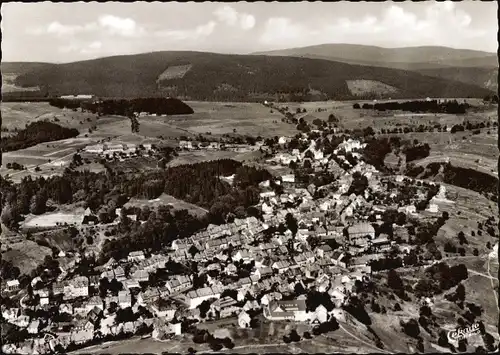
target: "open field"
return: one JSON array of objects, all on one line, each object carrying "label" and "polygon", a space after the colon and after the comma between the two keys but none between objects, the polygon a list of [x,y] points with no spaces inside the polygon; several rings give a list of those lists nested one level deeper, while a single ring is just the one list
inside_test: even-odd
[{"label": "open field", "polygon": [[[3,176],[9,174],[14,182],[27,175],[40,176],[48,176],[61,173],[69,164],[73,154],[80,149],[106,139],[115,139],[120,142],[137,144],[156,141],[161,137],[163,142],[170,140],[174,145],[181,136],[192,137],[197,134],[211,132],[214,136],[233,132],[234,127],[238,134],[258,136],[292,135],[297,132],[292,125],[281,122],[282,115],[278,112],[270,113],[269,109],[258,103],[219,103],[188,101],[195,111],[194,115],[186,115],[162,117],[139,117],[140,133],[131,133],[130,122],[127,118],[116,116],[108,116],[97,118],[93,114],[55,108],[46,103],[6,103],[1,106],[4,127],[9,130],[11,135],[15,129],[23,129],[26,124],[40,120],[48,119],[66,127],[79,129],[80,134],[79,138],[45,143],[22,150],[3,153],[3,166],[0,171]],[[171,164],[174,165],[227,157],[244,160],[253,158],[252,154],[240,155],[230,152],[223,152],[212,154],[184,153]],[[15,162],[27,167],[28,171],[17,171],[5,169],[5,164]],[[97,128],[91,132],[87,130],[93,126]],[[38,172],[34,171],[37,166],[42,170]]]},{"label": "open field", "polygon": [[175,166],[187,164],[191,164],[206,161],[222,159],[233,159],[239,161],[252,161],[258,159],[261,155],[259,151],[251,152],[247,152],[221,151],[194,150],[190,151],[179,151],[178,156],[168,163],[168,166]]},{"label": "open field", "polygon": [[171,204],[175,209],[180,210],[185,209],[194,214],[199,215],[204,215],[207,211],[200,207],[175,198],[175,197],[166,194],[162,194],[161,197],[151,200],[132,198],[123,206],[128,208],[133,207],[137,207],[141,208],[147,206],[151,208],[156,208],[161,205],[167,205]]},{"label": "open field", "polygon": [[385,95],[395,93],[399,90],[391,86],[378,81],[368,80],[346,80],[349,89],[353,95],[360,95],[374,93]]},{"label": "open field", "polygon": [[237,134],[248,134],[254,136],[270,137],[284,135],[293,135],[297,133],[296,129],[291,125],[280,121],[284,117],[274,109],[272,114],[270,109],[258,103],[224,103],[212,102],[186,101],[186,103],[193,108],[195,114],[189,115],[168,116],[168,123],[180,128],[188,130],[196,134],[209,132],[213,135],[231,134],[235,128]]},{"label": "open field", "polygon": [[490,175],[498,176],[497,165],[497,160],[491,154],[488,158],[481,155],[478,159],[478,155],[462,152],[452,151],[442,152],[444,151],[431,152],[431,154],[427,157],[421,160],[415,161],[415,165],[424,167],[433,162],[444,162],[448,160],[454,166],[473,169]]},{"label": "open field", "polygon": [[52,106],[45,102],[9,102],[1,104],[2,120],[2,126],[10,131],[14,131],[14,129],[23,129],[27,124],[38,121],[47,120],[54,122],[62,126],[70,128],[75,128],[82,132],[87,131],[87,129],[96,123],[96,115],[86,112],[74,111],[67,109],[60,109]]},{"label": "open field", "polygon": [[[19,181],[24,177],[30,175],[34,177],[39,176],[50,176],[54,174],[60,173],[68,166],[71,161],[73,154],[87,145],[93,142],[91,139],[80,136],[81,137],[39,144],[35,146],[16,151],[3,153],[2,162],[2,166],[0,172],[3,176],[9,174],[14,182]],[[6,164],[16,162],[25,166],[27,170],[20,171],[10,170],[6,168]],[[34,171],[37,166],[41,171]]]},{"label": "open field", "polygon": [[463,115],[449,114],[430,114],[426,113],[422,114],[399,111],[388,111],[382,112],[374,110],[354,109],[350,106],[349,108],[339,108],[339,117],[344,127],[351,129],[370,126],[376,129],[389,128],[393,128],[398,125],[405,126],[433,125],[438,124],[450,126],[457,124],[461,124],[467,121],[473,123],[487,121],[493,122],[496,117],[496,111],[493,109],[486,109],[482,112],[469,112]]},{"label": "open field", "polygon": [[[472,249],[477,248],[480,256],[491,252],[484,247],[488,241],[494,244],[495,239],[483,230],[482,236],[478,235],[477,223],[483,221],[492,216],[497,218],[498,214],[498,205],[480,194],[476,192],[447,184],[439,183],[446,187],[447,192],[456,193],[458,198],[452,203],[442,202],[433,200],[432,203],[436,203],[439,208],[439,214],[445,211],[448,212],[450,217],[439,231],[435,241],[442,242],[452,239],[458,243],[457,234],[462,230],[470,244],[462,246],[466,249],[468,255],[471,255]],[[472,237],[471,232],[477,234]]]},{"label": "open field", "polygon": [[39,228],[54,227],[58,225],[66,223],[69,225],[73,224],[80,225],[82,221],[83,217],[83,210],[79,211],[75,211],[74,213],[66,213],[62,212],[48,213],[42,215],[36,216],[27,216],[23,224],[23,228],[32,228],[41,227]]},{"label": "open field", "polygon": [[41,246],[34,242],[29,240],[25,240],[18,243],[10,244],[10,250],[2,253],[2,258],[7,261],[11,261],[13,265],[19,268],[21,273],[28,274],[40,264],[44,261],[45,256],[52,255],[51,249],[43,246]]}]

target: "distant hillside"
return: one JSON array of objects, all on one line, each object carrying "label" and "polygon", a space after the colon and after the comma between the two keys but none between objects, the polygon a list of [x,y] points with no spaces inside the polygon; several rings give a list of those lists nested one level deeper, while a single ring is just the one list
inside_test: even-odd
[{"label": "distant hillside", "polygon": [[498,68],[494,69],[490,68],[474,67],[449,67],[451,68],[428,69],[422,69],[417,71],[424,75],[432,76],[450,80],[454,80],[479,86],[495,91],[498,91]]},{"label": "distant hillside", "polygon": [[34,70],[39,70],[49,68],[55,64],[39,62],[2,62],[0,65],[2,76],[2,101],[24,101],[27,97],[35,100],[40,99],[44,96],[43,89],[38,86],[20,88],[22,87],[15,85],[16,78],[20,75],[28,73]]},{"label": "distant hillside", "polygon": [[[247,55],[230,55],[196,52],[155,52],[137,55],[117,56],[45,67],[22,75],[16,78],[16,85],[25,87],[36,86],[46,87],[50,95],[89,93],[102,97],[117,97],[174,96],[186,100],[248,101],[281,98],[285,100],[304,101],[315,99],[348,99],[359,98],[348,89],[347,81],[360,80],[367,80],[380,83],[370,87],[392,87],[396,91],[390,97],[397,98],[447,97],[484,97],[492,92],[474,85],[422,75],[418,73],[387,68],[353,65],[325,60],[300,58]],[[373,95],[378,97],[376,93],[364,93],[367,97]]]},{"label": "distant hillside", "polygon": [[463,49],[457,49],[445,47],[428,46],[397,48],[385,48],[373,46],[356,45],[348,44],[323,44],[321,45],[254,53],[260,55],[285,56],[299,56],[333,60],[338,61],[349,62],[355,64],[375,65],[377,63],[381,66],[387,66],[387,63],[396,63],[396,65],[400,65],[412,63],[433,63],[434,65],[455,66],[463,66],[458,64],[463,61],[468,66],[491,66],[497,63],[496,55],[493,53]]},{"label": "distant hillside", "polygon": [[40,62],[1,62],[0,67],[3,75],[5,73],[9,74],[13,73],[18,74],[23,74],[33,70],[37,70],[49,67],[56,65],[56,64]]},{"label": "distant hillside", "polygon": [[343,44],[325,44],[322,45],[288,49],[259,53],[260,54],[275,56],[288,56],[335,61],[351,64],[407,70],[416,71],[422,74],[479,86],[496,91],[498,87],[498,62],[497,55],[492,53],[462,49],[456,49],[445,47],[418,47],[396,48],[385,48],[370,46]]}]

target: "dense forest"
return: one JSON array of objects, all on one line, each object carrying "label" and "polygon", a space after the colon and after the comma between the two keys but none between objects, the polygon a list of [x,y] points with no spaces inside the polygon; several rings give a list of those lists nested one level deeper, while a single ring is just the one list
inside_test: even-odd
[{"label": "dense forest", "polygon": [[438,174],[440,169],[443,168],[443,182],[467,189],[475,191],[484,195],[493,201],[497,201],[498,195],[498,178],[494,176],[472,169],[464,168],[445,163],[431,163],[427,165],[423,178],[426,178],[434,176]]},{"label": "dense forest", "polygon": [[[31,71],[16,78],[15,84],[22,87],[46,85],[51,94],[78,94],[87,91],[101,97],[117,97],[128,98],[165,95],[194,100],[249,101],[259,101],[284,98],[295,101],[304,101],[323,100],[332,98],[340,100],[357,98],[349,91],[346,80],[375,80],[398,89],[397,93],[392,94],[392,98],[457,97],[483,97],[494,94],[489,90],[473,85],[427,76],[412,72],[394,69],[355,65],[318,59],[286,57],[274,57],[255,55],[230,55],[210,53],[169,51],[102,58],[94,60],[63,64]],[[162,73],[169,68],[190,65],[191,69],[182,77],[173,77],[163,80],[159,79]]]},{"label": "dense forest", "polygon": [[425,158],[425,157],[429,156],[430,150],[430,146],[426,143],[422,144],[419,144],[415,145],[407,146],[403,148],[403,152],[406,156],[406,161],[409,162],[416,160]]},{"label": "dense forest", "polygon": [[[104,173],[77,172],[67,169],[62,176],[54,176],[46,179],[41,177],[34,179],[27,177],[18,184],[13,184],[4,179],[0,179],[0,187],[3,192],[2,197],[2,222],[9,228],[16,229],[25,214],[44,214],[47,210],[48,199],[57,204],[64,204],[85,201],[85,205],[97,214],[101,222],[108,223],[116,218],[115,209],[123,206],[132,197],[152,199],[166,193],[183,200],[209,209],[208,217],[212,223],[222,223],[230,213],[240,217],[246,217],[249,207],[257,203],[259,199],[258,183],[271,177],[268,171],[245,166],[235,160],[225,159],[173,167],[159,171],[150,171],[135,175],[114,174],[111,169]],[[232,186],[220,177],[234,175],[234,180]]]},{"label": "dense forest", "polygon": [[353,105],[353,108],[358,109],[374,109],[378,111],[395,110],[399,110],[411,112],[436,113],[461,114],[465,114],[467,109],[471,107],[467,102],[459,103],[455,100],[447,100],[443,102],[439,102],[436,100],[419,100],[417,101],[395,102],[391,102],[370,104],[366,103],[361,106],[358,104]]},{"label": "dense forest", "polygon": [[13,151],[30,147],[41,143],[65,139],[77,137],[79,133],[77,129],[63,127],[51,122],[43,121],[36,121],[38,122],[33,122],[26,126],[26,128],[18,132],[13,136],[1,138],[0,143],[1,151],[4,152]]},{"label": "dense forest", "polygon": [[384,160],[387,154],[389,154],[393,149],[393,147],[399,147],[400,143],[399,137],[390,137],[390,139],[386,137],[381,138],[373,138],[366,141],[366,146],[363,152],[363,158],[366,163],[372,165],[376,168],[381,171],[385,170]]},{"label": "dense forest", "polygon": [[129,100],[121,99],[115,99],[103,100],[91,102],[83,100],[79,100],[55,98],[49,101],[50,105],[60,108],[76,109],[80,108],[101,115],[118,115],[130,117],[135,112],[139,113],[144,112],[151,114],[165,115],[191,114],[194,112],[192,108],[183,102],[175,98],[155,97],[139,98]]}]

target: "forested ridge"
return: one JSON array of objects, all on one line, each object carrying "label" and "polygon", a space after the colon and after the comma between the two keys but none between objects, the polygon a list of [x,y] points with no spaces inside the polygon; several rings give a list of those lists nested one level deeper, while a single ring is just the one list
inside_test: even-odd
[{"label": "forested ridge", "polygon": [[[283,95],[287,99],[307,101],[331,99],[351,99],[357,97],[348,90],[346,80],[375,80],[399,89],[397,93],[391,94],[392,98],[457,97],[482,97],[493,94],[490,90],[469,84],[422,75],[418,73],[403,70],[355,65],[318,59],[250,55],[231,55],[196,52],[179,52],[171,51],[102,58],[93,60],[63,64],[32,71],[16,77],[16,85],[25,87],[46,85],[51,95],[90,93],[100,97],[118,97],[129,98],[168,95],[184,99],[199,100],[234,101],[247,101],[277,98]],[[173,78],[166,80],[157,80],[168,67],[191,65],[191,69],[181,78]]]}]

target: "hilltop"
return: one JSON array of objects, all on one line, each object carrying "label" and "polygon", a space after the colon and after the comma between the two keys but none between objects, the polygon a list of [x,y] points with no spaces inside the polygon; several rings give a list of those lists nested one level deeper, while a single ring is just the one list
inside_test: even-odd
[{"label": "hilltop", "polygon": [[[484,97],[492,92],[477,86],[423,75],[419,73],[396,69],[357,65],[320,59],[250,55],[229,55],[199,52],[184,52],[170,51],[148,53],[136,55],[116,56],[39,68],[19,76],[15,80],[16,86],[31,87],[37,86],[47,88],[50,95],[90,93],[102,97],[174,96],[186,100],[247,101],[258,101],[268,99],[282,99],[292,101],[309,101],[331,99],[349,99],[379,97],[380,93],[372,92],[374,86],[390,87],[391,98],[454,97]],[[357,83],[367,81],[371,85],[360,85],[368,88],[352,90],[352,81]]]},{"label": "hilltop", "polygon": [[345,44],[323,44],[321,45],[311,46],[254,53],[258,55],[281,56],[300,56],[308,58],[315,58],[328,59],[336,61],[345,61],[354,64],[361,64],[377,66],[386,66],[391,67],[394,65],[401,69],[405,63],[410,70],[411,65],[422,66],[424,62],[429,67],[464,66],[471,67],[475,66],[490,67],[498,67],[497,57],[494,53],[464,49],[456,49],[447,47],[429,46],[394,48],[385,48],[372,46]]}]

